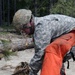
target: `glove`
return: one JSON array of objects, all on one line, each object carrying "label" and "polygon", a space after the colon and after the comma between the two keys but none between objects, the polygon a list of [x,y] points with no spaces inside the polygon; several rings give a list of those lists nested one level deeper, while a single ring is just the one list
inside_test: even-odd
[{"label": "glove", "polygon": [[29,70],[30,70],[29,66],[27,62],[21,62],[20,65],[18,65],[15,69],[14,73],[11,75],[29,75]]}]

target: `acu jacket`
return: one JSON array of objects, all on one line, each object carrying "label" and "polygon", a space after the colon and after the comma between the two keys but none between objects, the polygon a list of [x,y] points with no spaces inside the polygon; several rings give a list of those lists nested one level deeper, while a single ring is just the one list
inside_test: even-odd
[{"label": "acu jacket", "polygon": [[32,59],[31,60],[30,65],[31,69],[29,75],[37,75],[37,73],[41,68],[43,60],[44,52],[45,54],[45,49],[52,41],[53,40],[60,36],[69,32],[75,27],[75,18],[63,15],[55,14],[50,14],[52,15],[48,15],[43,17],[34,17],[35,30],[34,35],[35,50],[35,53]]}]

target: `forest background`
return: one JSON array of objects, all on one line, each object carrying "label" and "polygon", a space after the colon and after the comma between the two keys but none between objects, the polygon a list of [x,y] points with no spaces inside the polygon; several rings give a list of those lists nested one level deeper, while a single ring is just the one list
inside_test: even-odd
[{"label": "forest background", "polygon": [[7,26],[11,27],[12,25],[11,26],[13,16],[15,12],[19,9],[28,9],[32,10],[34,16],[39,16],[37,17],[42,16],[44,16],[50,14],[62,14],[70,16],[75,17],[75,0],[0,0],[0,26],[3,27],[9,27]]}]

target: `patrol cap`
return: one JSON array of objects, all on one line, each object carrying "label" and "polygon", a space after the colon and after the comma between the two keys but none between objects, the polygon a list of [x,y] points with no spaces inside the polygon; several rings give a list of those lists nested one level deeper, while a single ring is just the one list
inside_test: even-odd
[{"label": "patrol cap", "polygon": [[13,22],[12,22],[14,26],[16,29],[20,29],[20,27],[24,24],[26,24],[30,21],[32,13],[31,10],[23,9],[19,9],[15,14],[13,18]]}]

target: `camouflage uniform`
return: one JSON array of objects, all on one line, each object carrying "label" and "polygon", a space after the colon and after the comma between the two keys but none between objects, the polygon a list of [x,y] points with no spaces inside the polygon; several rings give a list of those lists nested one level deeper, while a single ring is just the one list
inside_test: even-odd
[{"label": "camouflage uniform", "polygon": [[32,59],[30,63],[31,70],[30,71],[29,75],[37,75],[37,73],[41,68],[44,54],[45,50],[46,47],[48,47],[46,46],[50,44],[52,40],[56,39],[58,37],[63,34],[65,34],[71,31],[75,26],[75,18],[69,17],[69,16],[54,14],[52,14],[47,16],[41,17],[34,17],[35,30],[34,35],[35,49],[35,54]]}]

